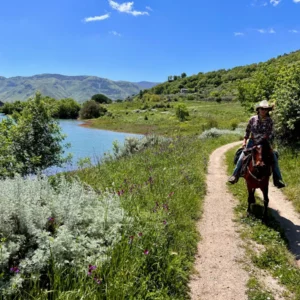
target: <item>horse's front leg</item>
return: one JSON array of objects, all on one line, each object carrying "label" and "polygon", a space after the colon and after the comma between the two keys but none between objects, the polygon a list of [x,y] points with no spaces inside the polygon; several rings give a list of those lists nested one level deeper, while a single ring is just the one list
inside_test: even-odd
[{"label": "horse's front leg", "polygon": [[264,208],[263,217],[262,221],[265,223],[269,222],[268,221],[268,206],[269,202],[268,193],[268,185],[261,191],[263,192],[264,200]]},{"label": "horse's front leg", "polygon": [[248,214],[248,217],[251,212],[251,204],[254,204],[255,203],[255,199],[254,192],[255,194],[255,189],[250,187],[251,186],[247,185],[248,193],[248,203],[247,216]]}]

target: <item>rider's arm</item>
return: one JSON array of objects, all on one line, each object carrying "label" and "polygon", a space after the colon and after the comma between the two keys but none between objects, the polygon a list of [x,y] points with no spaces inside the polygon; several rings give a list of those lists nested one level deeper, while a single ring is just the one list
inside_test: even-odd
[{"label": "rider's arm", "polygon": [[243,147],[246,147],[247,141],[249,139],[251,131],[252,119],[253,118],[251,118],[248,123],[247,127],[246,128],[245,134],[243,142]]}]

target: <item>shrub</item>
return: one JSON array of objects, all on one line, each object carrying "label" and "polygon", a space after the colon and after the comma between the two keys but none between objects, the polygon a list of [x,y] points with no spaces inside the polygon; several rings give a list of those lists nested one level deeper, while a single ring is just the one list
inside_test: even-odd
[{"label": "shrub", "polygon": [[97,103],[104,104],[108,104],[112,103],[112,100],[106,96],[102,94],[96,94],[92,96],[91,99],[92,100],[96,101]]},{"label": "shrub", "polygon": [[96,101],[92,100],[85,102],[82,107],[79,114],[81,119],[88,119],[97,118],[104,115],[107,111],[108,110],[104,107],[99,105]]},{"label": "shrub", "polygon": [[0,294],[13,294],[16,290],[26,287],[31,278],[31,274],[39,274],[44,281],[48,279],[48,270],[55,267],[59,269],[73,267],[79,271],[86,270],[89,264],[95,265],[106,260],[107,250],[121,239],[121,230],[126,218],[120,204],[120,198],[105,191],[99,196],[90,187],[81,185],[76,179],[68,183],[63,177],[56,184],[54,189],[46,178],[24,179],[18,176],[14,179],[8,179],[0,182],[1,193],[0,198],[0,233],[1,239],[0,250]]},{"label": "shrub", "polygon": [[211,129],[204,131],[199,137],[200,139],[215,138],[225,135],[230,135],[234,134],[242,136],[243,132],[241,130],[237,130],[233,131],[227,129],[223,129],[211,128]]},{"label": "shrub", "polygon": [[133,155],[135,153],[142,151],[151,146],[157,145],[162,143],[168,140],[168,139],[154,135],[146,135],[146,136],[140,139],[133,137],[128,137],[126,138],[123,146],[120,146],[120,145],[116,140],[113,144],[113,154],[110,154],[106,157],[109,159],[116,159]]},{"label": "shrub", "polygon": [[287,67],[282,67],[279,74],[277,82],[274,96],[276,100],[275,113],[275,123],[277,135],[283,143],[297,144],[297,142],[300,146],[300,70],[299,68],[300,64]]},{"label": "shrub", "polygon": [[188,109],[187,108],[185,104],[179,104],[176,108],[176,114],[177,118],[181,121],[185,121],[189,115]]},{"label": "shrub", "polygon": [[234,120],[231,120],[230,125],[231,129],[234,130],[238,127],[239,123],[240,122],[236,119],[232,119]]}]

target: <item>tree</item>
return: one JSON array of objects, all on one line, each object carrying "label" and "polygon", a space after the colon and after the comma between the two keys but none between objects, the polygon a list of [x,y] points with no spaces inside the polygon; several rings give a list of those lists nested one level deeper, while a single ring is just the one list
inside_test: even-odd
[{"label": "tree", "polygon": [[79,113],[81,119],[88,119],[97,118],[104,115],[107,111],[108,110],[104,107],[100,106],[97,102],[93,100],[88,100],[90,101],[87,101],[83,104],[81,109]]},{"label": "tree", "polygon": [[182,73],[181,76],[181,78],[186,78],[187,76],[187,74],[186,73]]},{"label": "tree", "polygon": [[276,133],[280,140],[286,143],[290,143],[292,145],[296,145],[300,146],[300,63],[293,65],[282,67],[279,74],[276,84],[274,96],[275,101],[276,101],[274,114],[275,124]]},{"label": "tree", "polygon": [[92,100],[96,101],[97,103],[104,104],[108,104],[112,103],[112,100],[106,96],[102,94],[96,94],[92,96],[91,99]]},{"label": "tree", "polygon": [[79,104],[74,100],[70,98],[65,98],[67,99],[63,99],[56,101],[55,105],[56,107],[56,109],[53,115],[53,117],[61,119],[77,119],[79,115],[79,112],[81,108]]},{"label": "tree", "polygon": [[1,123],[0,143],[2,146],[0,149],[1,162],[0,160],[0,169],[4,169],[6,162],[10,162],[12,166],[4,176],[12,176],[16,173],[19,173],[23,176],[30,174],[34,174],[47,168],[54,165],[60,166],[69,160],[61,156],[64,152],[64,145],[61,144],[65,137],[61,132],[57,122],[52,117],[52,112],[50,108],[44,101],[40,93],[37,93],[34,98],[28,101],[24,109],[19,113],[14,113],[12,118]]},{"label": "tree", "polygon": [[187,108],[185,104],[178,104],[178,106],[176,108],[176,115],[180,121],[185,121],[189,115],[188,109]]}]

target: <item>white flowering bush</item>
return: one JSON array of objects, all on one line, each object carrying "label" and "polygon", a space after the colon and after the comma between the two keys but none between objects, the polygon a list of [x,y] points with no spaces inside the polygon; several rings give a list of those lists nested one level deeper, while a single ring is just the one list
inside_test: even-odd
[{"label": "white flowering bush", "polygon": [[236,128],[235,130],[222,129],[212,128],[211,129],[204,131],[199,137],[200,139],[215,138],[225,135],[242,135],[243,133],[243,132],[240,128]]},{"label": "white flowering bush", "polygon": [[46,271],[50,263],[57,268],[70,267],[80,270],[86,269],[89,264],[96,264],[107,259],[107,250],[121,239],[122,226],[129,221],[120,205],[120,198],[106,191],[99,195],[88,186],[84,186],[76,180],[68,182],[62,177],[54,188],[46,178],[24,179],[18,176],[14,179],[7,179],[0,182],[0,269],[0,293],[9,293],[14,289],[22,287],[23,279],[30,274],[40,274]]}]

